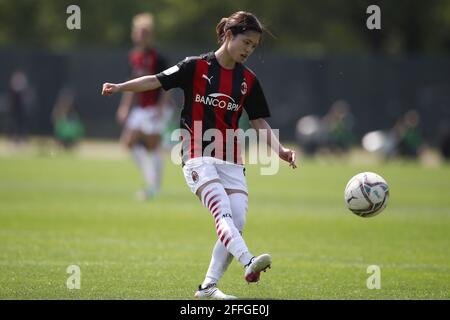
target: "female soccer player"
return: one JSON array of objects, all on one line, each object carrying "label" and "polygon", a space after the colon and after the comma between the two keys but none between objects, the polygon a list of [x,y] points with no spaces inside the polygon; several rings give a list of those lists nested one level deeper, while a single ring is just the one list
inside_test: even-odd
[{"label": "female soccer player", "polygon": [[[247,113],[252,126],[255,130],[264,129],[269,132],[268,144],[280,157],[296,169],[295,153],[281,145],[268,124],[263,118],[271,116],[258,78],[243,64],[259,44],[264,28],[254,15],[247,12],[239,11],[220,21],[216,28],[220,48],[215,51],[196,57],[189,57],[176,65],[156,75],[146,76],[118,84],[103,83],[102,95],[107,95],[125,91],[140,92],[161,87],[166,90],[177,87],[184,89],[185,100],[179,124],[184,131],[182,146],[183,172],[187,183],[191,190],[210,211],[215,220],[218,238],[212,253],[212,258],[205,278],[195,294],[196,298],[232,299],[237,297],[225,294],[216,287],[234,256],[244,267],[244,277],[247,282],[259,282],[260,273],[270,267],[272,262],[270,254],[263,254],[256,257],[252,255],[241,235],[246,221],[247,201],[248,197],[244,166],[236,153],[236,145],[230,147],[224,131],[238,130],[238,121],[244,108]],[[206,131],[215,130],[214,151],[208,153],[211,142],[204,135]]]},{"label": "female soccer player", "polygon": [[[160,191],[161,179],[163,167],[161,144],[161,135],[167,123],[168,116],[170,112],[168,107],[171,103],[171,98],[169,93],[157,88],[158,89],[135,94],[128,92],[123,93],[117,112],[117,121],[124,126],[121,137],[121,141],[131,152],[144,178],[146,188],[136,194],[140,200],[150,199]],[[168,68],[165,59],[154,47],[154,22],[153,15],[149,13],[140,13],[133,17],[131,37],[135,47],[129,53],[129,62],[132,78],[158,73]]]}]

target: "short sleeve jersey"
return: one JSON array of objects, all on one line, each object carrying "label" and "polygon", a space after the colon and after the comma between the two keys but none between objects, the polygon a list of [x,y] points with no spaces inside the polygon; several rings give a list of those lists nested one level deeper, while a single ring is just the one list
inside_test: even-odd
[{"label": "short sleeve jersey", "polygon": [[[238,138],[230,136],[238,129],[239,120],[243,110],[246,111],[250,120],[261,118],[270,117],[269,108],[260,84],[254,73],[242,64],[236,64],[233,69],[223,68],[216,59],[214,51],[197,57],[189,57],[170,68],[156,75],[165,90],[173,88],[181,88],[184,92],[184,104],[181,114],[180,127],[189,133],[189,139],[183,141],[182,154],[184,160],[201,156],[211,156],[236,163],[242,163],[237,142],[230,148],[230,142],[236,142]],[[213,140],[215,148],[210,155],[208,147]]]},{"label": "short sleeve jersey", "polygon": [[[168,67],[165,59],[154,49],[144,51],[135,49],[129,52],[128,58],[131,76],[133,78],[160,73]],[[156,89],[136,94],[136,103],[139,107],[144,108],[150,108],[156,106],[162,89]]]}]

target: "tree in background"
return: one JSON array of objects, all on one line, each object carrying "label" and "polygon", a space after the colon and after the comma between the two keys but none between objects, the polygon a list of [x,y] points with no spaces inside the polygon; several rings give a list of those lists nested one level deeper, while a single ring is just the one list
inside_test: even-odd
[{"label": "tree in background", "polygon": [[[259,15],[276,36],[276,40],[265,40],[265,46],[296,54],[318,54],[327,53],[372,52],[392,54],[413,53],[448,53],[450,49],[450,2],[445,0],[413,1],[387,1],[380,3],[382,15],[382,30],[368,30],[364,25],[367,18],[366,8],[377,1],[359,0],[340,1],[324,0],[309,1],[305,0],[285,0],[281,2],[245,0],[234,1],[202,0],[154,0],[150,1],[132,0],[115,1],[69,0],[0,0],[0,47],[33,47],[57,49],[66,49],[84,47],[122,47],[129,46],[130,18],[139,11],[154,11],[158,27],[156,31],[162,45],[166,46],[193,47],[205,46],[210,47],[214,38],[209,27],[221,17],[237,10],[247,10]],[[68,31],[65,22],[67,18],[66,9],[71,3],[80,6],[82,13],[82,30]]]}]

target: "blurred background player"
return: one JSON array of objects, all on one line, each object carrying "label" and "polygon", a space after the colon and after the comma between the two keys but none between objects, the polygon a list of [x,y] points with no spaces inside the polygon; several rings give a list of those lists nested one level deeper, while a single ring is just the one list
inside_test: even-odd
[{"label": "blurred background player", "polygon": [[392,130],[395,136],[397,145],[397,154],[404,157],[409,158],[417,158],[423,146],[423,139],[420,124],[420,117],[419,113],[415,110],[408,110],[397,122]]},{"label": "blurred background player", "polygon": [[61,89],[52,111],[52,121],[54,129],[54,134],[57,141],[66,149],[70,149],[78,143],[83,136],[84,132],[84,127],[76,107],[75,104],[75,92],[70,86],[66,86]]},{"label": "blurred background player", "polygon": [[[124,128],[121,137],[121,141],[131,152],[145,180],[145,189],[138,192],[137,197],[141,200],[150,199],[160,191],[163,163],[161,145],[161,135],[169,119],[172,102],[170,94],[161,89],[157,89],[135,94],[130,92],[124,93],[117,111],[117,120]],[[166,69],[167,65],[166,61],[154,47],[154,19],[151,13],[141,13],[133,17],[131,37],[135,47],[129,52],[129,62],[132,78],[158,73]]]},{"label": "blurred background player", "polygon": [[353,131],[355,120],[350,110],[350,106],[346,100],[336,100],[331,106],[327,114],[323,117],[323,121],[327,135],[326,144],[330,151],[334,153],[342,153],[348,151],[355,141]]},{"label": "blurred background player", "polygon": [[349,105],[347,101],[341,99],[334,101],[328,112],[322,117],[314,114],[310,114],[300,118],[297,122],[295,132],[298,145],[302,150],[306,156],[312,156],[319,152],[324,152],[338,154],[342,154],[350,150],[355,141],[354,128],[355,121]]},{"label": "blurred background player", "polygon": [[12,74],[9,81],[9,98],[10,132],[10,136],[13,143],[18,146],[25,142],[28,132],[28,106],[30,101],[31,93],[28,78],[25,72],[17,68]]}]

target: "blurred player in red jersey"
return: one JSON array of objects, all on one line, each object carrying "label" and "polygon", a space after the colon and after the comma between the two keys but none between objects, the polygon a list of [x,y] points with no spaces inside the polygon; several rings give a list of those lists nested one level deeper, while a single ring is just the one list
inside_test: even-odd
[{"label": "blurred player in red jersey", "polygon": [[[239,11],[220,21],[216,28],[219,46],[217,50],[199,56],[189,57],[161,73],[142,77],[118,84],[110,83],[103,83],[102,94],[107,96],[117,92],[131,91],[138,92],[162,87],[167,90],[178,87],[183,89],[185,98],[180,121],[180,128],[184,130],[182,144],[183,173],[188,186],[210,212],[213,218],[218,238],[214,247],[209,267],[203,282],[195,293],[195,298],[235,299],[236,297],[224,293],[216,287],[234,257],[244,268],[244,278],[248,283],[260,281],[260,273],[271,266],[272,260],[270,254],[252,255],[243,238],[242,234],[246,221],[248,197],[244,166],[239,154],[235,152],[236,146],[226,133],[239,131],[238,123],[244,109],[254,129],[265,131],[269,137],[266,142],[279,157],[295,169],[295,152],[282,145],[265,119],[271,115],[260,82],[252,71],[243,64],[254,51],[260,42],[264,28],[256,17],[251,13]],[[206,138],[208,132],[214,132],[214,141]],[[212,142],[216,148],[210,148]]]},{"label": "blurred player in red jersey", "polygon": [[[161,143],[161,136],[170,116],[172,101],[170,94],[162,89],[158,88],[139,93],[124,92],[117,112],[117,121],[124,126],[121,138],[122,143],[129,148],[145,180],[145,186],[144,190],[139,191],[137,195],[140,200],[150,199],[160,191],[163,166]],[[154,32],[154,17],[149,13],[140,13],[133,18],[131,37],[135,46],[129,53],[129,63],[132,78],[158,73],[166,69],[167,64],[164,58],[153,48]]]}]

